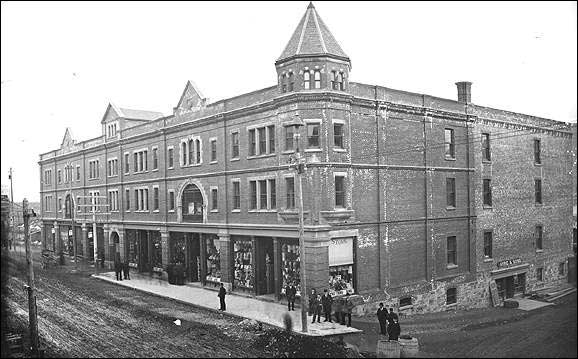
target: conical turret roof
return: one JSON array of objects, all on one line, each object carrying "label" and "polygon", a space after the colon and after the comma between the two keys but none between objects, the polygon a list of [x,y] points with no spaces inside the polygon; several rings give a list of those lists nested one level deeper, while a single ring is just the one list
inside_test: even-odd
[{"label": "conical turret roof", "polygon": [[330,56],[349,61],[349,58],[342,49],[328,28],[318,14],[312,3],[310,3],[306,11],[280,57],[276,62],[279,63],[294,57],[305,56]]}]

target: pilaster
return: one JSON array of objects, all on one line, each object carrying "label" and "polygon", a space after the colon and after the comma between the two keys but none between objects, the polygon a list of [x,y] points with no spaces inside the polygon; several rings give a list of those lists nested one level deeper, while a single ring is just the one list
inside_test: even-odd
[{"label": "pilaster", "polygon": [[226,290],[229,292],[232,290],[233,276],[232,249],[231,239],[229,233],[218,233],[220,249],[221,273],[221,283],[223,283]]}]

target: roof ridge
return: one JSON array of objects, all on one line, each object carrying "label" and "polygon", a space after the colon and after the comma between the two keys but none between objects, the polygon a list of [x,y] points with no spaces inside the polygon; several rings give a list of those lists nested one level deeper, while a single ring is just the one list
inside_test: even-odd
[{"label": "roof ridge", "polygon": [[328,52],[322,32],[320,28],[319,22],[317,17],[317,13],[314,7],[311,8],[313,9],[312,11],[314,15],[314,21],[320,38],[323,51],[326,53]]}]

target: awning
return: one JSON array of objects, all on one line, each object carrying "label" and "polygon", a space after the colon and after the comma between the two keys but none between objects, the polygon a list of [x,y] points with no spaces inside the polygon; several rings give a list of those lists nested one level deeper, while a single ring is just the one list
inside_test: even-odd
[{"label": "awning", "polygon": [[331,238],[329,246],[329,266],[335,266],[353,264],[353,237],[344,237],[342,238]]}]

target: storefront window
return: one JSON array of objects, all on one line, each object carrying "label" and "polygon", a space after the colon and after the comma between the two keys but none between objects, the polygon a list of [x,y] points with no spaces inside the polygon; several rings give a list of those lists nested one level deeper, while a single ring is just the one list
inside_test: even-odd
[{"label": "storefront window", "polygon": [[254,288],[253,264],[254,265],[252,250],[252,241],[234,241],[234,262],[235,260],[234,283],[235,287],[250,289]]},{"label": "storefront window", "polygon": [[292,244],[282,244],[281,258],[282,282],[281,293],[285,294],[285,289],[289,283],[294,283],[297,291],[297,295],[300,295],[301,291],[300,284],[300,253],[298,244],[290,245]]},{"label": "storefront window", "polygon": [[128,254],[128,258],[129,266],[136,268],[138,264],[138,249],[137,245],[136,232],[130,231],[131,232],[127,232]]},{"label": "storefront window", "polygon": [[171,255],[171,263],[176,263],[185,264],[185,257],[186,243],[184,235],[180,234],[180,235],[171,236],[170,244],[172,249],[170,251]]},{"label": "storefront window", "polygon": [[162,246],[161,242],[160,233],[156,232],[155,234],[151,234],[152,246],[152,264],[153,268],[157,268],[162,271]]},{"label": "storefront window", "polygon": [[219,241],[218,238],[206,238],[206,250],[207,270],[206,281],[211,282],[220,282],[221,278],[220,253]]},{"label": "storefront window", "polygon": [[339,296],[344,295],[347,293],[354,294],[353,279],[353,265],[343,265],[341,266],[335,266],[329,268],[330,272],[329,283],[329,293],[333,296]]}]

